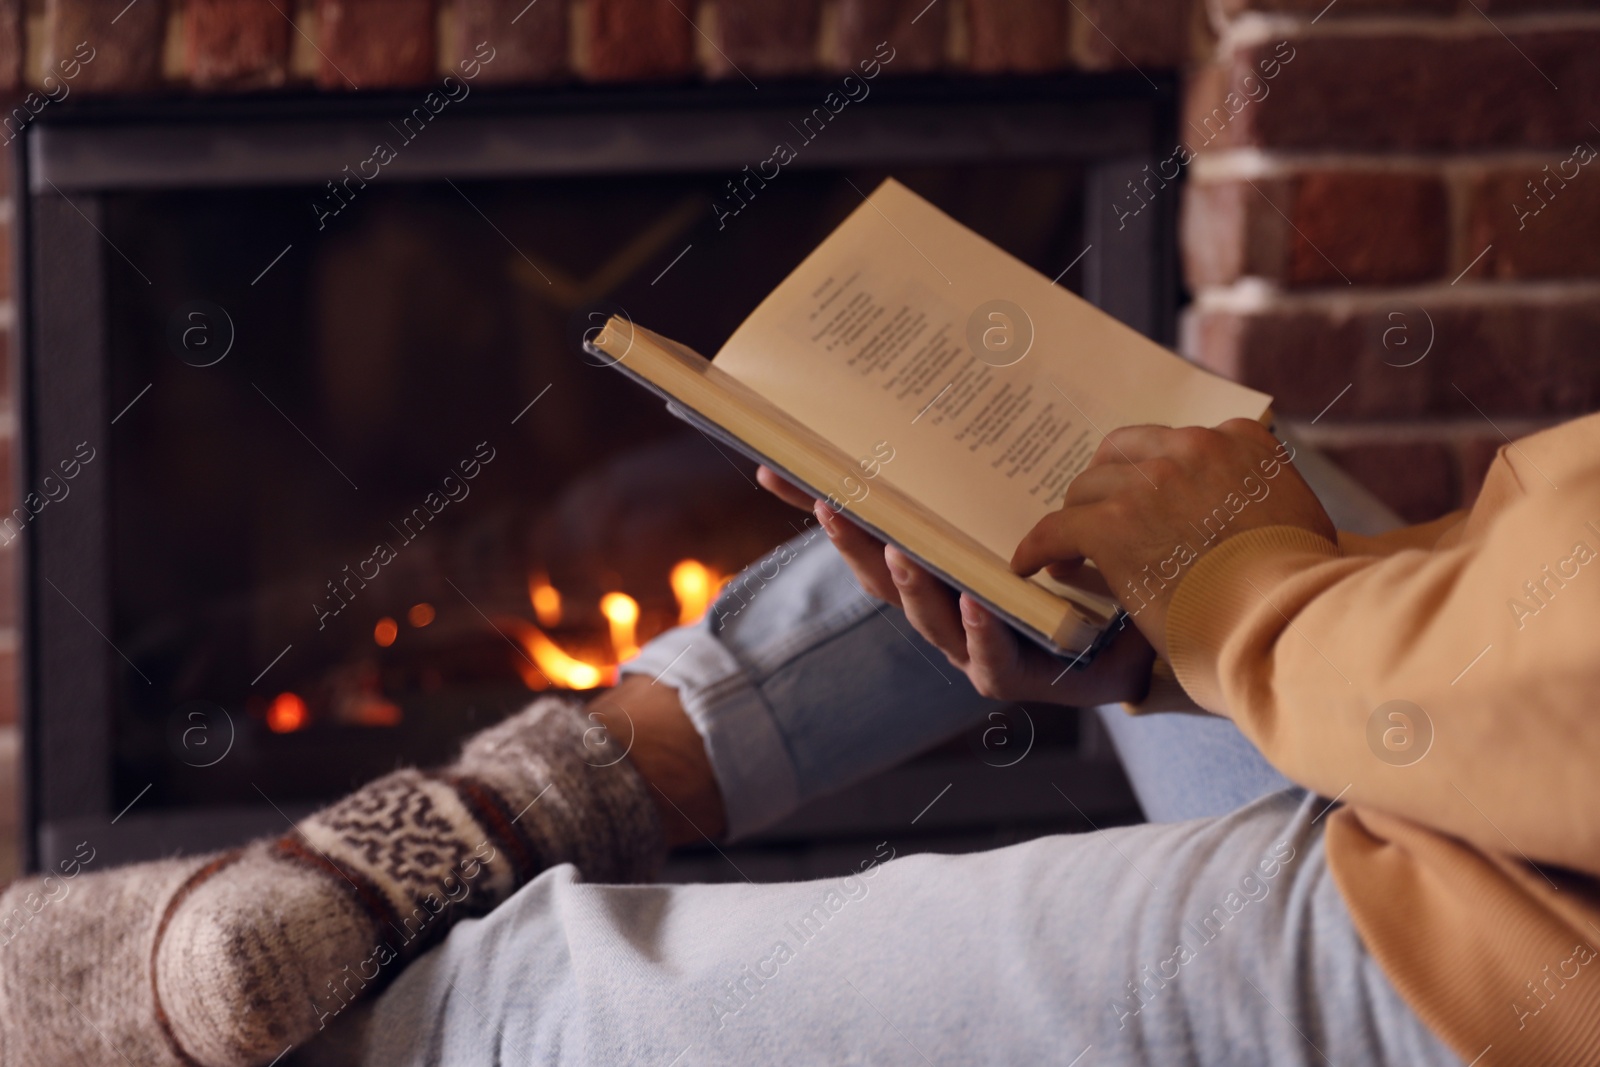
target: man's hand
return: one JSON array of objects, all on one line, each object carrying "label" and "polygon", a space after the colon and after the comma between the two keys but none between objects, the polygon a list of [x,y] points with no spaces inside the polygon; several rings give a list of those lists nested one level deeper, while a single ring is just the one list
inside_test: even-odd
[{"label": "man's hand", "polygon": [[1147,689],[1153,652],[1137,631],[1126,630],[1086,668],[1068,671],[1064,662],[1023,639],[970,597],[960,596],[896,549],[888,547],[834,511],[764,467],[756,473],[762,485],[788,503],[812,511],[867,593],[902,608],[912,625],[966,675],[981,695],[1004,700],[1032,700],[1078,706],[1141,699]]},{"label": "man's hand", "polygon": [[1094,562],[1157,652],[1167,655],[1165,625],[1172,592],[1197,559],[1226,538],[1248,530],[1277,525],[1297,526],[1335,541],[1336,529],[1309,487],[1289,463],[1293,452],[1256,421],[1236,418],[1213,429],[1133,426],[1107,434],[1087,468],[1069,485],[1063,508],[1041,520],[1020,544],[1011,562],[1016,573],[1028,575],[1047,567],[1060,578],[1086,558]]}]

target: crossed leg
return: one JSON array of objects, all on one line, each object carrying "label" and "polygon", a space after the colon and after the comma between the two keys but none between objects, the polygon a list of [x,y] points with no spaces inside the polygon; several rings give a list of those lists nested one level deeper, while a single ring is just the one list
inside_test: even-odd
[{"label": "crossed leg", "polygon": [[[773,885],[611,886],[588,884],[569,866],[546,872],[485,919],[464,922],[380,997],[368,1040],[367,1063],[860,1063],[1459,1064],[1404,1005],[1361,944],[1323,861],[1320,815],[1328,803],[1287,785],[1225,721],[1177,716],[1131,726],[1104,709],[1144,804],[1164,818],[1207,817],[1045,839],[977,855],[896,857],[894,840],[865,851],[847,878]],[[793,546],[785,571],[714,631],[709,624],[665,635],[635,665],[636,674],[597,707],[616,734],[637,729],[636,761],[683,839],[722,826],[737,837],[781,816],[804,799],[898,761],[981,717],[992,705],[938,670],[904,620],[859,596],[834,553]],[[656,734],[685,742],[676,753],[654,753]]]},{"label": "crossed leg", "polygon": [[265,1064],[387,978],[458,919],[468,919],[381,998],[368,1054],[373,1062],[506,1059],[575,1062],[661,1056],[660,1062],[1069,1060],[1080,1037],[1112,1062],[1312,1062],[1329,1055],[1366,1062],[1455,1063],[1403,1005],[1362,948],[1321,861],[1316,801],[1285,786],[1227,724],[1203,719],[1131,723],[1105,712],[1147,812],[1162,819],[1204,814],[1207,820],[1045,840],[977,856],[901,858],[886,841],[847,880],[774,886],[620,887],[579,881],[646,878],[663,842],[759,830],[805,800],[898,762],[970,724],[996,706],[937,668],[937,655],[896,615],[857,590],[838,558],[821,542],[791,545],[718,610],[719,622],[665,634],[633,666],[638,675],[591,709],[618,735],[638,737],[626,760],[592,744],[588,719],[570,706],[545,702],[475,739],[444,773],[389,775],[301,825],[293,834],[224,856],[172,860],[52,883],[32,878],[0,894],[0,1062]]}]

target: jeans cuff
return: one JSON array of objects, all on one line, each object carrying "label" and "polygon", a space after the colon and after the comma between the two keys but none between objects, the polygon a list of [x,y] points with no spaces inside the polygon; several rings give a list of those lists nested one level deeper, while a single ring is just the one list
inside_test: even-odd
[{"label": "jeans cuff", "polygon": [[702,738],[723,799],[728,839],[736,839],[774,822],[799,806],[800,792],[795,767],[772,710],[743,667],[709,631],[707,620],[695,625],[671,630],[650,641],[638,656],[621,667],[621,674],[649,675],[655,683],[675,687],[686,714]]}]

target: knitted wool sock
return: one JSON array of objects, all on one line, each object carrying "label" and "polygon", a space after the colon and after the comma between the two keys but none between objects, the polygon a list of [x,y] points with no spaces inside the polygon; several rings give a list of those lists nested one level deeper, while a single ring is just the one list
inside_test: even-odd
[{"label": "knitted wool sock", "polygon": [[0,1064],[112,1064],[235,1067],[269,1063],[331,1022],[355,999],[381,986],[460,918],[486,913],[541,870],[571,861],[593,882],[647,880],[666,852],[649,787],[576,703],[548,697],[469,741],[457,763],[437,774],[405,770],[385,776],[303,822],[294,833],[228,853],[142,864],[108,872],[20,881],[0,896]]}]

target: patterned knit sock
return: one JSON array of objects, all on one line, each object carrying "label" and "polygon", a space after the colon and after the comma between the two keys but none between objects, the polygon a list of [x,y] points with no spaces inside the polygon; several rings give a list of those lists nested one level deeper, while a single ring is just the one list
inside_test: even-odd
[{"label": "patterned knit sock", "polygon": [[353,1000],[380,987],[460,918],[486,913],[541,870],[571,861],[593,882],[647,880],[666,852],[649,789],[612,741],[574,703],[547,697],[467,743],[458,762],[438,774],[405,769],[382,778],[302,822],[295,833],[219,855],[142,864],[109,872],[20,881],[0,896],[0,1064],[112,1064],[232,1067],[269,1063],[337,1018]]}]

